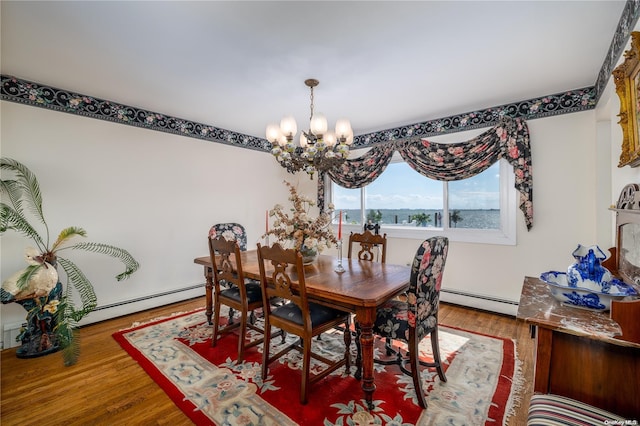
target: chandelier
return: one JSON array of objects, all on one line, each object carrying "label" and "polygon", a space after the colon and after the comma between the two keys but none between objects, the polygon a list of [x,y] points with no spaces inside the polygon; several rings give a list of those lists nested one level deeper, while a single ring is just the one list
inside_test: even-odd
[{"label": "chandelier", "polygon": [[288,172],[293,173],[304,170],[312,179],[314,171],[326,171],[340,164],[349,156],[349,146],[353,141],[353,133],[349,120],[345,119],[340,119],[336,122],[335,133],[328,130],[327,118],[322,114],[314,112],[314,89],[320,82],[315,79],[307,79],[304,84],[310,88],[310,119],[309,130],[301,132],[298,143],[294,143],[294,138],[297,132],[297,125],[293,116],[287,116],[282,119],[279,126],[275,124],[269,124],[266,129],[266,138],[273,146],[271,152],[282,167],[286,168]]}]

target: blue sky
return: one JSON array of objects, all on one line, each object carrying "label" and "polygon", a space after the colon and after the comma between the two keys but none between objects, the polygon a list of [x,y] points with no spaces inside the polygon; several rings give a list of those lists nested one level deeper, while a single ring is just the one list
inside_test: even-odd
[{"label": "blue sky", "polygon": [[[442,182],[435,181],[424,177],[413,170],[404,162],[389,164],[383,175],[367,187],[367,208],[386,209],[418,208],[427,209],[441,209],[443,204],[443,195]],[[499,209],[499,163],[497,162],[481,174],[471,178],[453,182],[449,182],[449,200],[450,208],[461,209]],[[334,192],[333,199],[337,209],[358,209],[360,205],[360,189],[347,189],[334,185]]]}]

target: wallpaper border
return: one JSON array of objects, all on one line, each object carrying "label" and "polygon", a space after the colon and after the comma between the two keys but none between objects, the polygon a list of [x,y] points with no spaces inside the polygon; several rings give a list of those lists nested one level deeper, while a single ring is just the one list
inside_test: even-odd
[{"label": "wallpaper border", "polygon": [[[11,76],[1,75],[2,89],[0,99],[27,105],[128,125],[256,150],[270,152],[271,144],[265,139],[240,133],[206,124],[172,116],[86,95],[80,94]],[[504,116],[515,118],[523,117],[528,120],[549,116],[592,109],[596,106],[595,89],[590,87],[481,110],[366,134],[355,137],[352,148],[363,148],[381,143],[410,137],[435,135],[492,126]]]},{"label": "wallpaper border", "polygon": [[0,99],[36,107],[51,109],[56,111],[79,115],[147,129],[169,133],[267,152],[271,150],[271,143],[264,139],[201,123],[119,103],[111,100],[106,100],[57,88],[11,76],[1,75],[1,82],[2,86]]}]

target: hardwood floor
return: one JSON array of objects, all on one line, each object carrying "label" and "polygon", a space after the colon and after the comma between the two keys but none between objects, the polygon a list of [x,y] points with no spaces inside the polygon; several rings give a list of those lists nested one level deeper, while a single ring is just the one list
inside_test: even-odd
[{"label": "hardwood floor", "polygon": [[[81,352],[79,361],[75,366],[64,367],[60,353],[32,359],[18,359],[15,355],[15,348],[4,350],[1,355],[1,373],[0,422],[3,426],[24,425],[188,425],[192,423],[111,336],[115,331],[131,326],[133,322],[142,322],[181,311],[189,311],[205,305],[203,297],[86,326],[80,330]],[[443,303],[440,310],[440,323],[486,334],[515,339],[517,343],[518,356],[522,363],[524,381],[520,403],[509,422],[510,426],[526,425],[526,414],[532,389],[534,345],[529,335],[528,326],[512,317],[494,314]]]}]

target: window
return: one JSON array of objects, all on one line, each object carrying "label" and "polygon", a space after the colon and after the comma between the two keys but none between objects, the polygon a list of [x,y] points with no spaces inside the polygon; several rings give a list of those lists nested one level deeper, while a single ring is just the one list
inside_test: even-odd
[{"label": "window", "polygon": [[331,199],[337,211],[343,210],[343,223],[354,231],[362,230],[363,223],[379,223],[382,229],[389,237],[406,238],[427,238],[432,235],[445,235],[454,241],[500,244],[515,244],[515,221],[517,208],[516,203],[517,197],[512,168],[506,161],[500,160],[482,173],[464,180],[447,182],[432,180],[417,173],[398,156],[389,165],[382,175],[368,186],[358,189],[346,189],[332,182],[330,186]]}]

